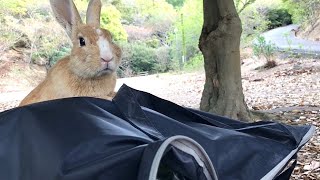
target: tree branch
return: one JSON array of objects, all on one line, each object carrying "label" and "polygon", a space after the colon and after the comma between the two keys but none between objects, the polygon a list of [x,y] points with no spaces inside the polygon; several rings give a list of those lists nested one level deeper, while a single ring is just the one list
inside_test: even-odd
[{"label": "tree branch", "polygon": [[[237,10],[238,8],[239,10],[238,11],[239,14],[246,8],[250,5],[256,1],[254,0],[246,0],[245,2],[241,1],[242,5],[243,6],[239,9],[239,5],[238,7],[239,4],[237,4]],[[241,0],[237,1],[239,2]]]}]

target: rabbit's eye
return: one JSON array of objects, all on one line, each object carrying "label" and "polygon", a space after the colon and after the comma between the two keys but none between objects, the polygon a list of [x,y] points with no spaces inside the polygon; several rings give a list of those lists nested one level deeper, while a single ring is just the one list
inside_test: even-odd
[{"label": "rabbit's eye", "polygon": [[83,37],[79,37],[79,42],[81,47],[86,45],[85,41]]}]

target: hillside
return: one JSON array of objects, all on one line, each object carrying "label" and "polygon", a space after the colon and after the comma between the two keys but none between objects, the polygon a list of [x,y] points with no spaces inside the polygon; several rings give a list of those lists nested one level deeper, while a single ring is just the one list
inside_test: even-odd
[{"label": "hillside", "polygon": [[320,41],[320,14],[318,19],[317,17],[317,19],[314,23],[314,24],[310,25],[312,24],[307,25],[306,27],[302,29],[298,36],[302,38],[309,39],[315,41]]}]

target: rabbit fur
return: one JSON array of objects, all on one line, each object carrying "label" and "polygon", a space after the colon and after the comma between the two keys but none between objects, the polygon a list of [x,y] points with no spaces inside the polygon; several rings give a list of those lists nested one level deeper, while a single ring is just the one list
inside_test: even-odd
[{"label": "rabbit fur", "polygon": [[108,30],[100,28],[100,20],[101,4],[100,0],[90,0],[87,11],[86,18],[86,24],[82,23],[80,16],[72,0],[49,0],[56,19],[65,30],[72,42],[73,48],[72,46],[71,54],[58,61],[49,71],[45,79],[22,100],[19,106],[21,106],[38,102],[62,98],[82,96],[96,97],[111,100],[114,94],[114,90],[116,83],[116,72],[121,60],[121,49],[112,40],[112,35]]}]

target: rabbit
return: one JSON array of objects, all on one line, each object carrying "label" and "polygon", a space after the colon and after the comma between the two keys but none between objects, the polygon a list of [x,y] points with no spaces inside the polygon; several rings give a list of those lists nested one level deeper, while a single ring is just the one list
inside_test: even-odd
[{"label": "rabbit", "polygon": [[73,46],[70,55],[63,58],[56,63],[49,71],[45,79],[22,100],[19,106],[22,106],[38,102],[70,97],[85,96],[101,98],[111,100],[115,93],[114,91],[116,83],[116,71],[120,64],[122,53],[120,47],[113,42],[111,33],[107,30],[100,27],[100,14],[102,5],[100,0],[90,0],[87,10],[86,19],[86,24],[82,23],[80,16],[76,7],[72,0],[50,0],[50,4],[56,19],[65,30],[72,42]]}]

